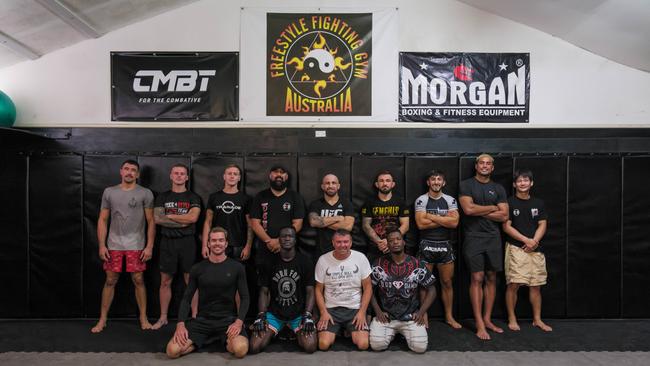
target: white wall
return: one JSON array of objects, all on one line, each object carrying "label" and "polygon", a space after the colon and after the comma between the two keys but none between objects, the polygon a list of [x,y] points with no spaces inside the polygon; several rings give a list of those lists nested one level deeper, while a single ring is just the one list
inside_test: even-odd
[{"label": "white wall", "polygon": [[[650,127],[650,74],[618,64],[569,44],[550,35],[452,0],[356,0],[355,7],[395,6],[399,8],[400,51],[530,52],[531,56],[530,124],[439,124],[382,122],[346,124],[346,127],[453,127],[462,128],[479,126],[486,127]],[[300,1],[290,0],[271,2],[267,0],[203,0],[59,51],[0,70],[0,89],[11,97],[18,109],[17,127],[65,127],[69,126],[114,127],[118,126],[175,127],[241,127],[278,126],[278,124],[250,121],[245,122],[131,123],[110,121],[110,51],[239,51],[240,7],[279,5],[287,8],[323,5],[322,1],[306,0]],[[283,123],[287,126],[340,127],[340,124],[316,123]],[[350,7],[350,1],[328,1],[327,6]]]}]

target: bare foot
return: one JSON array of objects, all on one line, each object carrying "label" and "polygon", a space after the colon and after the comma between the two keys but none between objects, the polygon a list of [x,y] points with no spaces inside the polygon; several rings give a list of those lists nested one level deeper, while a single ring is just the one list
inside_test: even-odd
[{"label": "bare foot", "polygon": [[164,326],[168,324],[168,320],[165,318],[159,318],[157,322],[152,325],[151,328],[153,330],[157,330]]},{"label": "bare foot", "polygon": [[462,327],[463,326],[459,323],[453,318],[447,318],[446,321],[446,323],[454,329],[461,329]]},{"label": "bare foot", "polygon": [[482,340],[490,340],[491,338],[489,334],[487,333],[486,329],[478,329],[476,333],[477,337]]},{"label": "bare foot", "polygon": [[544,323],[544,322],[540,320],[541,321],[535,321],[531,324],[535,327],[537,327],[546,332],[551,332],[552,330],[552,328]]},{"label": "bare foot", "polygon": [[485,324],[485,327],[490,330],[495,332],[496,333],[502,333],[504,332],[503,329],[497,326],[490,321],[488,320],[484,320]]},{"label": "bare foot", "polygon": [[518,325],[517,321],[509,321],[508,324],[508,328],[513,331],[519,331],[521,330],[519,325]]},{"label": "bare foot", "polygon": [[140,323],[142,331],[143,330],[150,330],[152,329],[152,325],[151,324],[148,320],[147,318],[142,318],[141,320],[140,318]]},{"label": "bare foot", "polygon": [[97,323],[91,330],[92,333],[99,333],[103,331],[106,326],[106,321],[100,319]]}]

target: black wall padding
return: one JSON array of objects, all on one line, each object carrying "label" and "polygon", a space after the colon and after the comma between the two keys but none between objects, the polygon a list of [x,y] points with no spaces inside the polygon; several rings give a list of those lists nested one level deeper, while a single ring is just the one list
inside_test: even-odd
[{"label": "black wall padding", "polygon": [[253,155],[245,157],[246,183],[246,193],[253,197],[261,191],[270,187],[269,182],[269,171],[272,166],[277,165],[283,166],[289,170],[289,187],[294,190],[297,190],[298,185],[297,156],[293,154],[272,154],[267,155]]},{"label": "black wall padding", "polygon": [[648,293],[650,286],[650,265],[648,265],[648,256],[650,252],[650,196],[648,192],[648,183],[650,179],[650,157],[625,157],[623,161],[623,172],[624,176],[623,187],[623,226],[622,263],[622,294],[621,317],[641,317],[646,318],[650,316],[650,297]]},{"label": "black wall padding", "polygon": [[568,245],[568,306],[567,317],[618,317],[620,313],[620,234],[621,212],[621,159],[617,157],[569,157]]},{"label": "black wall padding", "polygon": [[[459,259],[457,262],[459,269],[457,270],[458,276],[458,283],[460,286],[460,297],[459,312],[462,318],[469,318],[473,317],[469,295],[469,291],[470,273],[466,265],[463,255],[462,237],[463,215],[462,208],[460,208],[461,216],[461,234],[459,238]],[[495,168],[490,179],[504,186],[507,195],[511,195],[512,179],[512,172],[513,162],[511,157],[507,156],[499,156],[495,154],[494,156],[495,160],[494,164]],[[503,272],[497,273],[497,291],[493,313],[493,317],[499,318],[505,316],[505,304],[504,300],[505,292],[505,280]],[[476,156],[460,158],[459,170],[460,174],[459,181],[475,176],[475,162]]]},{"label": "black wall padding", "polygon": [[[547,231],[541,243],[547,262],[548,281],[546,285],[541,288],[543,301],[542,316],[546,318],[561,318],[566,316],[566,283],[567,277],[566,268],[567,264],[566,243],[567,164],[567,157],[516,157],[515,162],[515,169],[528,169],[532,171],[534,176],[534,185],[531,192],[532,195],[544,200],[548,217],[547,224]],[[530,318],[532,317],[527,288],[521,288],[519,292],[519,299],[517,305],[516,312],[519,317]]]},{"label": "black wall padding", "polygon": [[198,156],[192,158],[191,185],[191,190],[200,196],[202,200],[204,208],[206,207],[210,194],[223,189],[224,183],[223,178],[223,174],[226,166],[232,164],[238,165],[242,170],[243,176],[241,177],[240,190],[245,188],[245,180],[244,161],[243,157],[232,156],[228,157],[222,156]]},{"label": "black wall padding", "polygon": [[[429,190],[426,184],[428,172],[434,169],[443,171],[445,174],[446,185],[443,189],[444,193],[448,194],[457,199],[458,187],[458,157],[407,157],[405,161],[406,189],[406,200],[413,210],[415,199]],[[453,247],[457,258],[455,267],[454,290],[454,313],[457,313],[459,291],[458,280],[458,257],[457,230],[453,230],[451,234]],[[419,231],[415,222],[414,211],[412,210],[409,235],[412,239],[413,249],[417,252],[419,240]],[[444,316],[444,311],[441,299],[440,287],[438,285],[438,295],[429,312],[432,315],[436,317]],[[438,278],[437,270],[434,267],[434,274]]]},{"label": "black wall padding", "polygon": [[[84,160],[84,235],[83,298],[84,314],[89,317],[99,317],[102,290],[105,280],[105,273],[98,252],[97,223],[101,206],[101,200],[104,189],[120,183],[120,169],[123,162],[128,159],[134,160],[138,157],[126,155],[85,155]],[[136,315],[133,287],[128,276],[124,275],[118,282],[109,315],[114,316]]]},{"label": "black wall padding", "polygon": [[0,190],[6,210],[0,222],[0,277],[3,281],[3,289],[0,293],[0,317],[25,317],[29,316],[28,292],[29,288],[27,213],[27,157],[21,154],[3,152],[0,156],[0,170],[4,172],[0,181]]},{"label": "black wall padding", "polygon": [[[179,163],[190,167],[190,156],[139,156],[138,161],[140,164],[140,178],[139,182],[144,186],[152,190],[155,198],[161,193],[171,189],[170,172],[173,165]],[[160,230],[158,229],[156,234],[156,238],[152,258],[147,264],[147,270],[144,274],[147,288],[147,305],[149,315],[155,317],[160,314],[159,297],[160,275],[159,266]],[[175,317],[177,313],[179,303],[185,287],[181,271],[178,271],[172,284],[172,298],[168,312],[170,317]],[[199,248],[197,242],[197,255]]]},{"label": "black wall padding", "polygon": [[78,317],[82,315],[82,211],[82,157],[77,155],[43,156],[30,157],[29,195],[30,285],[30,317]]},{"label": "black wall padding", "polygon": [[[360,216],[360,211],[365,201],[369,198],[378,194],[374,186],[377,173],[383,170],[389,170],[393,176],[396,186],[392,194],[403,199],[405,198],[404,158],[400,156],[373,156],[356,155],[352,157],[351,192],[352,202],[356,211]],[[366,251],[367,244],[367,238],[361,227],[361,216],[355,223],[355,228],[353,232],[353,244],[356,250]]]}]

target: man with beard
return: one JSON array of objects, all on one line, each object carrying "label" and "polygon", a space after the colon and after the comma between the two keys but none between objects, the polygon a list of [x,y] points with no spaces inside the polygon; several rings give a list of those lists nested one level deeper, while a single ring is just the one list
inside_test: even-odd
[{"label": "man with beard", "polygon": [[310,258],[296,251],[296,233],[294,227],[285,227],[280,230],[280,244],[281,248],[278,256],[265,264],[262,270],[261,288],[258,302],[259,312],[257,318],[251,327],[253,334],[250,341],[250,354],[258,353],[268,345],[274,336],[287,325],[297,336],[297,342],[306,352],[311,353],[315,352],[317,348],[317,336],[315,330],[315,324],[312,318],[312,311],[314,303],[314,274],[313,265]]},{"label": "man with beard", "polygon": [[[201,208],[201,201],[200,197],[186,188],[186,184],[189,179],[189,168],[183,164],[176,164],[171,168],[170,177],[172,184],[171,190],[159,194],[155,201],[154,208],[154,218],[157,225],[161,226],[160,233],[162,237],[160,241],[160,273],[161,279],[159,291],[160,303],[160,318],[152,327],[155,331],[168,323],[167,314],[172,295],[171,286],[176,271],[179,266],[186,284],[188,283],[190,269],[194,265],[196,252],[195,223],[198,219]],[[192,314],[196,315],[197,298],[195,296],[192,301]]]},{"label": "man with beard", "polygon": [[280,251],[279,230],[286,226],[293,226],[298,233],[301,229],[305,212],[304,202],[299,193],[287,187],[289,176],[288,171],[280,165],[271,167],[269,175],[270,188],[259,192],[252,201],[250,215],[252,228],[257,237],[255,245],[256,251],[255,264],[259,280],[262,265]]},{"label": "man with beard", "polygon": [[240,190],[238,186],[241,180],[242,172],[240,168],[234,164],[230,164],[225,169],[223,175],[224,185],[223,189],[210,195],[208,201],[203,229],[202,242],[202,254],[205,259],[209,252],[207,244],[209,230],[215,226],[220,226],[228,230],[230,238],[227,253],[230,258],[241,261],[246,261],[250,256],[254,235],[250,226],[250,218],[249,211],[251,198],[247,194]]},{"label": "man with beard", "polygon": [[[244,266],[240,263],[227,257],[225,253],[228,243],[228,234],[226,230],[220,227],[214,227],[209,234],[209,253],[208,258],[194,265],[191,270],[189,283],[185,291],[179,308],[178,321],[174,335],[167,345],[166,352],[169,358],[178,358],[219,339],[224,340],[228,351],[236,357],[241,358],[247,354],[249,344],[243,324],[249,305],[249,297]],[[198,289],[199,295],[198,314],[196,318],[189,318],[190,304],[193,295]],[[240,293],[240,302],[238,308],[235,303],[235,292]]]},{"label": "man with beard", "polygon": [[501,245],[500,225],[508,220],[508,205],[505,189],[498,183],[491,181],[491,175],[494,170],[494,160],[489,154],[481,154],[476,159],[475,166],[476,172],[475,176],[460,182],[460,204],[466,216],[464,220],[464,257],[471,272],[470,291],[470,298],[477,329],[476,334],[481,340],[490,340],[488,329],[498,333],[503,333],[503,329],[497,326],[491,321],[491,317],[496,293],[496,273],[503,270],[503,259]]},{"label": "man with beard", "polygon": [[437,170],[431,170],[427,176],[428,192],[417,198],[415,202],[415,221],[420,232],[419,257],[421,261],[425,263],[428,270],[433,271],[434,264],[437,268],[441,285],[443,303],[445,314],[445,320],[453,329],[460,329],[461,325],[453,318],[453,285],[454,265],[455,257],[451,243],[451,230],[456,228],[459,222],[457,203],[454,198],[442,192],[442,188],[446,185],[444,172]]},{"label": "man with beard", "polygon": [[[422,262],[404,252],[404,241],[402,235],[397,229],[388,233],[387,238],[390,252],[376,260],[372,269],[373,296],[371,302],[376,315],[370,326],[370,347],[376,351],[386,350],[397,333],[402,334],[406,340],[409,349],[417,353],[422,353],[426,351],[428,342],[427,323],[427,311],[435,299],[436,293],[434,284],[435,278]],[[426,293],[420,303],[421,292]]]},{"label": "man with beard", "polygon": [[362,228],[370,241],[367,253],[367,257],[371,262],[381,255],[389,252],[386,237],[387,231],[399,230],[404,236],[409,229],[409,210],[403,200],[393,195],[392,192],[396,184],[392,175],[389,171],[385,170],[377,174],[374,185],[378,192],[376,196],[368,200],[362,208]]},{"label": "man with beard", "polygon": [[327,174],[322,178],[321,188],[324,196],[311,202],[308,209],[309,215],[309,222],[312,227],[317,229],[318,235],[318,242],[319,256],[332,250],[332,236],[336,230],[341,229],[351,231],[354,224],[354,214],[352,204],[348,201],[342,200],[339,196],[340,185],[338,177],[333,174]]}]

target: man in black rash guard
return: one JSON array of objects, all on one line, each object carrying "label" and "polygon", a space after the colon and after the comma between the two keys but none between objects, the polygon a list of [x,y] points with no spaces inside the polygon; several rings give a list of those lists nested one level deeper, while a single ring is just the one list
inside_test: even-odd
[{"label": "man in black rash guard", "polygon": [[[249,297],[244,267],[241,263],[229,258],[225,254],[227,243],[227,231],[220,227],[214,227],[209,234],[209,246],[210,252],[208,258],[192,267],[189,282],[180,305],[178,322],[174,335],[167,345],[166,352],[170,358],[178,358],[218,339],[226,338],[226,349],[237,358],[243,358],[248,353],[248,340],[243,325],[243,321],[249,306]],[[198,313],[196,319],[188,319],[191,299],[197,288],[199,292]],[[239,292],[240,298],[239,310],[235,313],[235,292]]]},{"label": "man in black rash guard", "polygon": [[250,342],[250,354],[258,353],[270,343],[272,338],[285,326],[289,327],[297,336],[298,343],[306,352],[311,353],[315,352],[317,347],[317,338],[315,326],[311,313],[314,305],[314,271],[312,262],[307,256],[296,252],[296,233],[294,227],[286,227],[281,229],[279,238],[281,248],[278,256],[263,266],[261,281],[262,285],[258,304],[260,312],[251,328],[253,333]]}]

